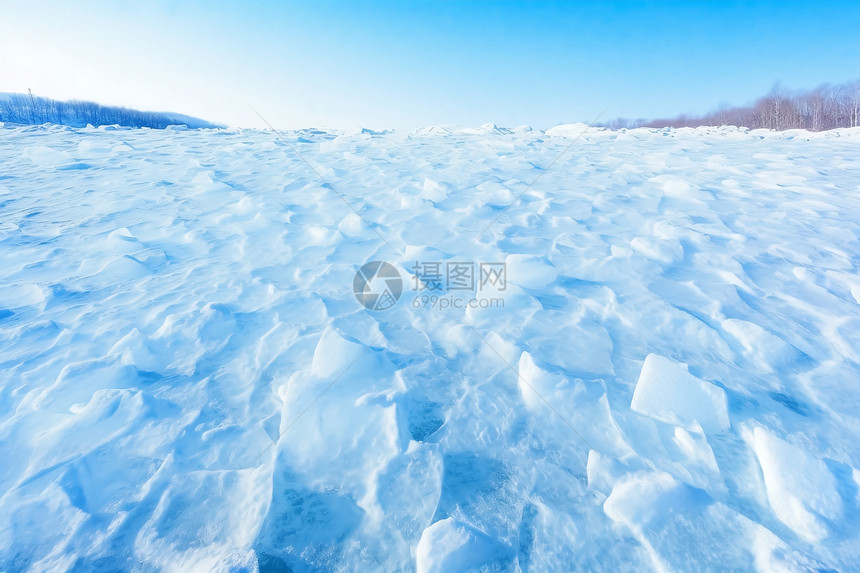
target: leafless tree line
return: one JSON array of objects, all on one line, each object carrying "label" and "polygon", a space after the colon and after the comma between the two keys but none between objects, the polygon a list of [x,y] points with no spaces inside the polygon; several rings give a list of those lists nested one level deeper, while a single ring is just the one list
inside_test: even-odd
[{"label": "leafless tree line", "polygon": [[603,125],[612,128],[657,127],[687,127],[732,125],[747,127],[752,129],[761,128],[780,130],[795,129],[804,129],[812,131],[821,131],[843,127],[857,127],[860,123],[860,81],[833,86],[827,85],[805,92],[789,92],[776,85],[769,94],[757,100],[751,107],[722,107],[711,113],[700,117],[680,116],[671,119],[639,120],[616,119]]},{"label": "leafless tree line", "polygon": [[0,94],[0,122],[15,124],[36,125],[47,123],[66,125],[76,127],[83,127],[89,124],[96,126],[103,125],[118,125],[128,127],[145,127],[162,129],[170,125],[186,125],[190,128],[213,128],[217,125],[185,115],[154,112],[147,112],[118,107],[104,106],[96,103],[84,101],[61,101],[24,94]]}]

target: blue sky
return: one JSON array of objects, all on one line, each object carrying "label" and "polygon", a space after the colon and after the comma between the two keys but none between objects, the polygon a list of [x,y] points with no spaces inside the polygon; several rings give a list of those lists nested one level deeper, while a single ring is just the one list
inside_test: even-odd
[{"label": "blue sky", "polygon": [[408,2],[216,2],[182,1],[81,2],[0,0],[0,91],[27,91],[62,99],[78,98],[143,109],[177,111],[237,126],[261,127],[254,108],[279,128],[330,127],[411,128],[435,124],[479,125],[488,122],[510,126],[526,124],[541,128],[574,121],[590,122],[605,109],[604,120],[620,116],[649,118],[708,112],[721,103],[746,104],[769,91],[777,80],[786,88],[802,89],[860,78],[860,2]]}]

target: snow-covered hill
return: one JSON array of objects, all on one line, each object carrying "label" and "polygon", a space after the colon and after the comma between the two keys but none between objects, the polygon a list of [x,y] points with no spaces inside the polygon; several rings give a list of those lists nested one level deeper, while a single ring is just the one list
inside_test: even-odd
[{"label": "snow-covered hill", "polygon": [[[0,571],[264,571],[659,570],[853,570],[860,554],[860,130],[781,133],[724,128],[612,131],[567,125],[545,132],[487,126],[472,131],[441,127],[408,134],[289,132],[281,142],[272,132],[112,130],[35,127],[0,130]],[[385,311],[362,307],[396,299]]]}]

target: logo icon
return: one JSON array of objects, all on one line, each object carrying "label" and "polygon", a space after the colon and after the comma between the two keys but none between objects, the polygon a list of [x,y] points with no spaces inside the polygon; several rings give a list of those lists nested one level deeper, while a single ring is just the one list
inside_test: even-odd
[{"label": "logo icon", "polygon": [[384,261],[371,261],[359,268],[354,276],[353,287],[354,293],[359,303],[369,310],[378,311],[387,310],[396,304],[403,292],[403,282],[399,272],[394,266]]}]

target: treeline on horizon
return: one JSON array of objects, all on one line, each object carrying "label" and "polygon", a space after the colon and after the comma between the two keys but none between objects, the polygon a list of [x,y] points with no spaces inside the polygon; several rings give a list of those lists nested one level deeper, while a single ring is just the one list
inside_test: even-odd
[{"label": "treeline on horizon", "polygon": [[93,102],[83,101],[61,101],[24,94],[0,94],[0,122],[27,125],[39,125],[47,123],[78,127],[109,125],[117,125],[125,127],[163,129],[172,125],[184,125],[192,129],[222,127],[201,119],[179,114],[163,112],[149,112],[119,107],[105,106]]},{"label": "treeline on horizon", "polygon": [[723,107],[701,117],[681,115],[671,119],[633,120],[620,118],[601,125],[614,129],[644,127],[660,128],[667,127],[671,128],[730,125],[755,129],[761,128],[778,130],[801,129],[820,131],[860,125],[860,80],[846,84],[822,86],[813,90],[802,92],[789,92],[776,85],[767,96],[757,99],[753,106],[739,107]]}]

